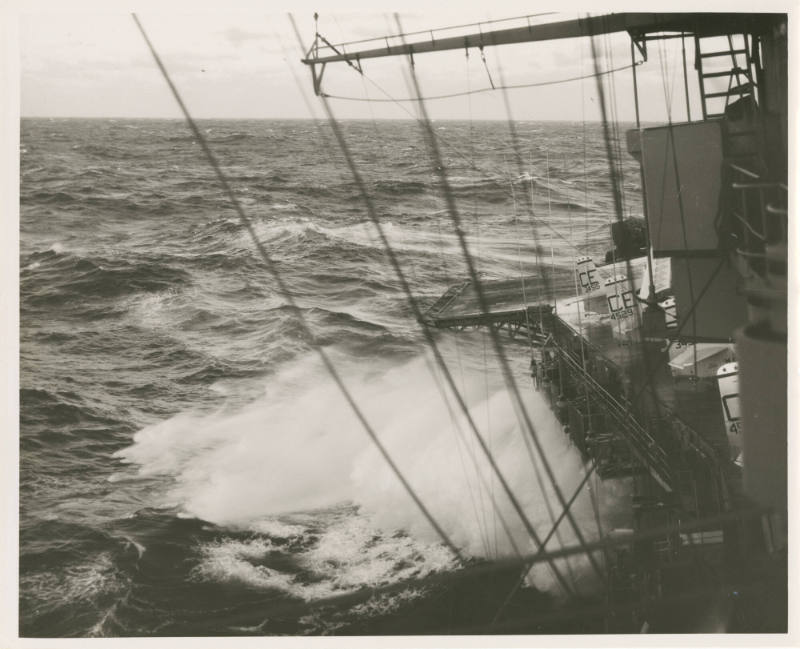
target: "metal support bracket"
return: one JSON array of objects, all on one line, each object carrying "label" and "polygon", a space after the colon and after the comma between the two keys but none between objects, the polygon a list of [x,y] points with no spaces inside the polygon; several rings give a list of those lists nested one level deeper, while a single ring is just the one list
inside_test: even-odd
[{"label": "metal support bracket", "polygon": [[320,68],[318,75],[317,72],[316,64],[312,63],[310,66],[312,76],[313,84],[315,95],[320,96],[321,92],[321,84],[325,69],[327,64],[323,63]]},{"label": "metal support bracket", "polygon": [[643,58],[644,62],[648,60],[647,49],[647,40],[645,37],[629,32],[629,34],[633,43],[636,47]]},{"label": "metal support bracket", "polygon": [[363,70],[362,70],[359,56],[352,57],[342,50],[341,51],[323,36],[319,35],[320,40],[338,55],[342,56],[347,64],[358,72],[363,75]]}]

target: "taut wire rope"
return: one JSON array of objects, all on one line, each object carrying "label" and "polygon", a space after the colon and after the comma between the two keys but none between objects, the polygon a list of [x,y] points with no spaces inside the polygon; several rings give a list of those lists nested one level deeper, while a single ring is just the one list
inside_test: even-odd
[{"label": "taut wire rope", "polygon": [[[682,194],[679,168],[677,158],[676,143],[674,135],[671,104],[672,98],[671,86],[667,83],[668,69],[668,63],[666,59],[665,46],[662,40],[659,50],[659,55],[662,74],[662,82],[666,105],[668,121],[667,126],[670,146],[665,148],[665,157],[671,148],[672,167],[676,186],[679,188],[677,195],[682,237],[685,251],[689,249],[684,203]],[[684,260],[686,270],[690,299],[693,305],[696,303],[692,276],[691,261],[687,256]],[[695,377],[697,374],[697,318],[693,316],[692,320],[693,354],[693,366]],[[665,159],[664,170],[664,175],[666,175],[667,164]],[[661,183],[666,187],[666,181]]]},{"label": "taut wire rope", "polygon": [[[371,97],[371,101],[378,101],[394,103],[412,119],[419,121],[419,117],[414,115],[407,107],[403,105],[402,101],[392,96],[376,82],[362,71],[359,73],[380,92],[386,98],[379,100]],[[551,233],[563,240],[566,244],[573,248],[579,253],[583,251],[561,233],[546,222],[541,221],[531,214],[531,219],[549,229]],[[436,138],[452,150],[462,159],[474,165],[474,159],[472,160],[441,134],[435,134]],[[625,66],[622,69],[634,68],[645,61],[641,60]],[[320,93],[320,96],[324,96],[332,99],[347,99],[349,98]],[[563,82],[580,80],[578,77],[561,81],[559,83]],[[600,74],[610,74],[613,70],[600,71]],[[585,75],[581,78],[594,78],[596,73],[591,75]],[[497,90],[504,90],[503,86],[499,86]],[[489,88],[483,90],[488,92],[494,90]],[[419,101],[409,97],[408,101]],[[361,100],[358,98],[352,98],[355,100]]]},{"label": "taut wire rope", "polygon": [[[419,106],[422,117],[421,124],[426,136],[434,168],[439,177],[450,215],[466,262],[470,277],[483,312],[488,312],[488,303],[471,257],[461,224],[461,220],[444,170],[442,157],[428,117],[424,100],[419,100]],[[505,382],[509,389],[517,415],[534,442],[541,461],[556,496],[562,508],[566,508],[567,502],[559,485],[554,472],[548,460],[536,431],[522,401],[517,384],[501,345],[497,332],[491,329],[492,342],[498,358]],[[586,543],[580,528],[571,512],[567,509],[566,516],[575,533],[576,537],[581,545]],[[422,96],[413,63],[409,60],[410,68],[409,73],[417,96]],[[599,575],[603,575],[592,555],[588,554],[589,558]],[[534,541],[540,546],[538,534],[532,529]],[[395,20],[401,32],[399,17],[396,13]]]},{"label": "taut wire rope", "polygon": [[[519,174],[524,178],[524,169],[518,135],[513,116],[510,102],[507,91],[503,91],[504,106],[506,113],[506,120]],[[523,438],[533,463],[538,486],[540,490],[548,515],[553,526],[558,542],[563,545],[563,541],[556,521],[556,517],[536,463],[535,457],[527,435],[523,434]],[[543,269],[538,238],[534,226],[533,231],[533,237],[539,274],[549,287],[550,283],[547,279],[547,274]],[[510,180],[515,222],[516,223],[518,210],[514,185],[513,176],[507,172]],[[547,157],[548,219],[552,218],[550,202],[549,152],[546,148]],[[526,309],[525,314],[530,333],[530,322],[527,309],[527,298],[525,292],[524,280],[520,258],[520,271],[523,295]],[[529,199],[529,213],[533,213],[533,203],[531,197],[526,194]],[[567,562],[567,568],[574,582],[571,563]],[[503,82],[503,69],[499,67],[498,72]],[[532,339],[528,339],[532,348]],[[590,556],[590,561],[594,559]]]},{"label": "taut wire rope", "polygon": [[[448,408],[448,413],[456,430],[460,435],[462,430],[458,424],[456,419],[449,404],[446,393],[440,382],[440,376],[435,372],[435,367],[431,366],[428,356],[424,356],[426,364],[434,379],[441,396]],[[290,66],[295,82],[308,109],[310,114],[314,115],[315,111],[310,103],[302,85],[294,72],[294,69]],[[520,553],[512,537],[505,519],[501,514],[500,519],[504,529],[509,537],[509,541],[515,553]],[[328,133],[317,124],[317,129],[324,141],[328,142]],[[477,462],[473,454],[471,457],[476,467],[477,473]],[[285,48],[281,38],[280,40],[285,54]],[[415,273],[415,267],[412,263],[412,273]],[[492,504],[496,507],[498,506],[493,499]]]},{"label": "taut wire rope", "polygon": [[[420,99],[427,101],[431,101],[454,98],[485,93],[489,93],[499,90],[512,90],[542,87],[567,83],[593,78],[594,74],[547,81],[508,85],[504,84],[458,92],[435,95],[426,95]],[[330,99],[355,102],[391,103],[406,102],[411,103],[418,101],[412,97],[397,98],[393,97],[383,98],[365,98],[353,96],[345,96],[321,92],[320,95]],[[599,74],[605,75],[629,69],[643,63],[640,61],[604,71]]]},{"label": "taut wire rope", "polygon": [[464,559],[461,553],[431,514],[392,458],[357,404],[329,357],[316,338],[277,266],[258,237],[251,220],[244,211],[225,174],[201,131],[194,120],[137,15],[131,15],[197,142],[200,146],[215,174],[220,185],[253,242],[259,255],[273,278],[280,293],[292,309],[299,327],[303,333],[312,343],[325,368],[355,415],[379,452],[428,522],[457,559],[463,563]]},{"label": "taut wire rope", "polygon": [[[538,536],[534,528],[502,473],[495,459],[488,449],[449,370],[431,332],[422,318],[422,313],[416,300],[413,295],[397,258],[386,236],[371,198],[367,192],[362,178],[351,155],[342,131],[332,112],[329,103],[325,97],[321,97],[322,104],[328,117],[329,124],[334,133],[356,184],[363,198],[368,216],[375,226],[390,261],[401,284],[412,311],[422,327],[423,332],[449,387],[456,399],[500,484],[530,537],[538,544]],[[550,567],[557,579],[569,590],[567,582],[552,563]],[[289,13],[289,18],[302,50],[302,41],[293,16]]]}]

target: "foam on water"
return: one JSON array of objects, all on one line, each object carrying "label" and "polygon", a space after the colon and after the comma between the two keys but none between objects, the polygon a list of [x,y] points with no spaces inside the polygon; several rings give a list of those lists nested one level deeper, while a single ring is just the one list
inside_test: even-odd
[{"label": "foam on water", "polygon": [[241,540],[224,539],[203,544],[200,548],[201,560],[191,573],[196,580],[238,583],[262,590],[278,590],[292,597],[311,601],[347,593],[365,587],[378,587],[452,568],[455,564],[452,555],[439,544],[425,544],[402,534],[382,534],[366,516],[349,515],[334,515],[334,520],[301,531],[296,527],[294,536],[288,538],[293,569],[280,569],[269,564],[275,555],[286,557],[286,542],[276,543],[264,537]]},{"label": "foam on water", "polygon": [[[263,532],[280,513],[305,511],[351,502],[359,507],[360,524],[329,528],[303,560],[320,566],[331,561],[349,565],[349,583],[362,583],[386,561],[396,562],[403,553],[397,545],[371,556],[364,538],[378,530],[385,535],[401,530],[417,542],[426,546],[441,541],[367,436],[350,408],[313,358],[290,365],[271,380],[265,397],[238,411],[201,415],[186,412],[137,432],[132,445],[117,454],[123,461],[136,464],[139,475],[168,477],[164,498],[178,501],[186,512],[221,525]],[[534,550],[524,527],[472,437],[464,415],[451,418],[449,408],[455,409],[452,395],[446,405],[422,358],[403,365],[368,371],[349,368],[345,380],[389,454],[453,542],[469,555],[495,557]],[[541,537],[548,532],[551,521],[535,479],[532,462],[507,392],[494,388],[486,395],[484,377],[466,367],[462,381],[470,410],[505,477]],[[525,390],[525,405],[567,498],[583,476],[580,459],[541,395]],[[231,575],[244,579],[239,547],[216,549],[206,574],[221,575],[229,565]],[[587,538],[596,530],[588,493],[583,493],[572,509]],[[284,576],[255,567],[251,575],[258,583],[280,582]],[[548,570],[540,574],[538,586],[550,587]],[[551,487],[545,491],[556,512],[560,511]],[[564,542],[574,542],[574,535],[562,524]],[[606,501],[602,508],[607,512],[614,504]],[[503,531],[501,518],[507,522],[508,531]],[[558,546],[555,537],[548,547]]]},{"label": "foam on water", "polygon": [[39,599],[43,608],[58,607],[64,601],[79,601],[88,603],[103,595],[120,591],[128,582],[117,568],[110,553],[101,551],[88,561],[66,566],[63,570],[55,571],[46,570],[26,573],[21,576],[20,587],[30,595]]}]

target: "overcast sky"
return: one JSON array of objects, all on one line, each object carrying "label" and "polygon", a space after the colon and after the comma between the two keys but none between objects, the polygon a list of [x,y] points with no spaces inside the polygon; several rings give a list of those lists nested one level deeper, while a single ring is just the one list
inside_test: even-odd
[{"label": "overcast sky", "polygon": [[[201,118],[304,118],[321,111],[312,91],[309,70],[299,62],[301,53],[283,5],[222,2],[193,11],[164,13],[151,4],[141,7],[139,16],[193,114]],[[57,11],[58,5],[24,5],[20,12],[19,31],[21,116],[176,117],[180,114],[129,13],[113,4],[81,6],[80,10]],[[466,58],[464,51],[418,55],[415,65],[425,94],[448,94],[489,87],[490,83],[529,84],[589,75],[594,69],[588,38],[561,41],[486,48],[486,69],[476,49]],[[520,119],[598,120],[595,80],[590,80],[511,91],[513,117]],[[660,48],[651,47],[650,60],[638,68],[643,119],[664,120],[669,101],[676,121],[685,119],[680,41],[669,41]],[[328,66],[323,83],[326,93],[359,98],[408,97],[407,62],[403,57],[365,61],[365,80],[344,64]],[[534,3],[468,1],[427,11],[420,2],[402,2],[401,22],[406,32],[537,13]],[[319,31],[334,43],[396,33],[395,20],[388,7],[337,2],[320,7]],[[506,111],[501,93],[493,92],[430,102],[429,109],[434,118],[505,119]],[[381,104],[336,100],[332,106],[341,118],[408,118],[413,105]],[[627,66],[630,62],[629,40],[624,33],[598,39],[601,68]],[[613,76],[618,117],[633,120],[632,73],[626,69]],[[305,43],[310,44],[314,34],[313,8],[300,1],[293,12]],[[571,19],[584,14],[574,10],[557,15],[534,17],[531,22]],[[482,24],[480,30],[526,24],[525,20],[497,25]],[[668,83],[662,82],[661,63],[666,64]],[[700,111],[694,95],[692,109]],[[478,31],[471,27],[457,33]]]}]

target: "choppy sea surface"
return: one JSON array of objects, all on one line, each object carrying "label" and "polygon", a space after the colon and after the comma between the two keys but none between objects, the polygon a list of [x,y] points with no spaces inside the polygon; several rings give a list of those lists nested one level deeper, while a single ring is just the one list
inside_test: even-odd
[{"label": "choppy sea surface", "polygon": [[[489,624],[516,580],[515,574],[452,587],[437,579],[463,570],[425,520],[375,449],[302,330],[184,122],[167,120],[24,119],[21,126],[20,297],[20,504],[19,609],[21,636],[80,636],[452,633]],[[533,549],[437,370],[329,126],[311,121],[200,121],[200,127],[309,326],[394,460],[455,545],[473,563]],[[577,249],[600,258],[611,245],[608,224],[615,218],[602,131],[598,125],[517,122],[520,166],[505,122],[435,122],[445,167],[471,252],[482,275],[490,279],[537,275],[546,264],[558,292],[568,294]],[[412,121],[348,121],[341,124],[391,245],[417,298],[426,305],[467,275],[461,249],[421,130]],[[440,332],[435,336],[478,425],[534,526],[544,535],[551,519],[486,332]],[[566,494],[579,483],[581,461],[527,375],[528,348],[524,339],[504,342],[524,399]],[[555,608],[564,598],[547,569],[532,572],[517,597],[517,613]],[[604,526],[624,519],[624,486],[597,486]],[[638,171],[632,158],[622,155],[625,214],[640,215]],[[593,581],[589,567],[578,560],[562,567],[579,593],[591,598]],[[588,539],[598,533],[589,498],[580,496],[575,517]],[[410,581],[415,585],[369,596],[369,589]],[[364,596],[320,606],[327,598],[364,591]],[[575,541],[568,527],[552,543]]]}]

